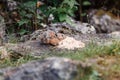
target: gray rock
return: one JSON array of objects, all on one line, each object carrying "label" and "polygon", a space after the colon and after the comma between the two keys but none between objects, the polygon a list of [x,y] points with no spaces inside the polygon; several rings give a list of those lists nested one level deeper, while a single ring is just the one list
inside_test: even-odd
[{"label": "gray rock", "polygon": [[18,5],[16,1],[12,0],[7,0],[7,5],[9,10],[11,11],[16,10]]},{"label": "gray rock", "polygon": [[36,40],[32,41],[27,41],[23,43],[14,44],[10,43],[5,44],[5,46],[12,54],[13,55],[17,55],[15,56],[20,55],[22,56],[29,55],[36,57],[39,56],[44,55],[51,52],[51,47],[53,46],[41,44],[40,41],[34,41]]},{"label": "gray rock", "polygon": [[[76,33],[76,32],[84,34],[95,34],[96,32],[95,28],[93,28],[95,27],[87,23],[83,23],[76,21],[72,21],[71,24],[68,24],[64,22],[65,23],[60,23],[50,24],[51,27],[49,28],[56,31],[57,32],[61,32],[61,31],[65,33],[69,33],[73,34],[71,33],[74,32]],[[66,29],[68,30],[65,30]],[[71,31],[72,32],[70,32],[70,31]]]},{"label": "gray rock", "polygon": [[41,40],[39,39],[40,37],[39,36],[45,31],[47,30],[45,29],[41,29],[43,30],[37,30],[35,31],[31,34],[22,36],[20,39],[21,42],[25,42],[29,40]]},{"label": "gray rock", "polygon": [[91,11],[89,15],[90,17],[90,24],[92,24],[96,29],[98,33],[109,33],[115,31],[120,31],[120,20],[118,19],[114,19],[110,16],[104,13],[102,16],[99,16],[95,15],[95,12],[97,12],[93,10],[94,14],[93,12],[93,15]]},{"label": "gray rock", "polygon": [[73,19],[71,24],[69,24],[64,22],[62,23],[52,23],[48,25],[47,26],[47,27],[41,30],[37,30],[35,31],[31,34],[22,36],[20,40],[20,41],[24,42],[30,40],[39,40],[40,42],[40,38],[43,33],[50,31],[55,31],[53,32],[58,33],[69,34],[70,35],[74,33],[78,33],[82,34],[80,33],[85,34],[95,34],[96,32],[95,28],[93,28],[95,27],[87,23],[82,23],[74,20]]},{"label": "gray rock", "polygon": [[[82,79],[83,75],[89,75],[89,74],[85,74],[84,71],[85,69],[86,71],[88,69],[88,72],[87,73],[91,72],[90,73],[92,72],[90,70],[89,72],[89,68],[91,69],[89,65],[87,65],[84,63],[75,61],[65,58],[51,57],[53,58],[48,58],[41,61],[36,61],[25,64],[22,65],[22,66],[9,70],[5,72],[4,71],[5,80],[73,80],[77,78],[78,78],[78,74],[79,76],[82,74],[81,78],[80,76],[79,79],[78,80]],[[83,71],[79,72],[79,70],[83,70]],[[78,66],[79,64],[79,68]]]},{"label": "gray rock", "polygon": [[82,26],[79,25],[81,24],[77,24],[75,25],[79,28],[76,30],[81,30],[79,31],[83,34],[87,34],[90,33],[95,34],[96,32],[95,28],[93,28],[95,27],[87,23],[82,23]]},{"label": "gray rock", "polygon": [[113,32],[108,34],[108,36],[114,39],[120,39],[120,31],[115,31]]}]

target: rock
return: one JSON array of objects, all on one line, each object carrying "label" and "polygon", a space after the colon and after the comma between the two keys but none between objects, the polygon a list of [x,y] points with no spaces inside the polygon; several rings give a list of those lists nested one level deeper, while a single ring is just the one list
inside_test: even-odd
[{"label": "rock", "polygon": [[26,43],[16,44],[9,43],[5,44],[5,47],[8,48],[8,49],[12,54],[17,56],[18,55],[22,56],[23,55],[27,55],[31,53],[32,49],[32,47],[28,45],[24,44]]},{"label": "rock", "polygon": [[89,15],[90,17],[89,21],[90,19],[90,24],[92,24],[95,28],[98,34],[99,33],[109,33],[115,31],[120,31],[120,19],[115,18],[114,19],[113,14],[111,14],[107,12],[106,12],[103,10],[97,10],[99,11],[95,10],[92,10]]},{"label": "rock", "polygon": [[[83,76],[87,76],[91,74],[91,69],[90,65],[87,64],[79,61],[80,62],[76,61],[74,61],[66,58],[50,57],[52,58],[43,59],[45,60],[36,61],[21,65],[20,67],[15,68],[5,71],[4,74],[5,79],[3,80],[72,80],[76,79],[77,80],[81,80],[81,79],[85,77]],[[87,70],[86,74],[85,71],[85,70]],[[86,80],[88,80],[87,78]]]},{"label": "rock", "polygon": [[32,34],[31,33],[29,37],[31,38],[28,40],[36,40],[36,39],[40,40],[39,37],[42,33],[46,31],[47,30],[41,29],[43,30],[38,30],[34,31]]},{"label": "rock", "polygon": [[57,33],[51,30],[48,30],[44,32],[43,33],[40,37],[41,43],[47,44],[54,45],[54,46],[60,44],[58,43],[66,37],[62,34],[61,33]]},{"label": "rock", "polygon": [[58,46],[57,47],[57,48],[64,49],[68,49],[71,50],[69,49],[73,50],[77,48],[84,48],[85,47],[85,43],[82,42],[74,39],[75,38],[70,37],[66,37],[64,40],[60,41]]},{"label": "rock", "polygon": [[30,41],[27,41],[23,43],[19,43],[15,44],[9,43],[5,44],[5,47],[10,51],[12,55],[15,55],[15,58],[19,58],[16,56],[22,57],[20,56],[32,55],[30,56],[38,57],[42,55],[46,55],[46,54],[51,52],[51,46],[53,49],[53,46],[49,45],[45,45],[40,43],[40,41],[34,40]]},{"label": "rock", "polygon": [[[61,32],[65,33],[69,34],[68,33],[72,34],[73,32],[77,33],[78,31],[78,33],[87,34],[95,34],[96,32],[95,28],[93,28],[95,27],[87,23],[83,23],[76,21],[72,21],[72,23],[70,24],[68,24],[64,22],[65,23],[60,23],[50,24],[51,27],[49,28],[57,32]],[[67,30],[66,31],[66,29],[67,29]]]},{"label": "rock", "polygon": [[[95,28],[93,27],[95,26],[90,25],[87,23],[82,23],[81,32],[83,34],[89,34],[87,33],[91,34],[89,33],[95,34],[96,32]],[[78,28],[80,28],[80,25],[78,24],[75,25],[79,27]],[[78,29],[78,30],[79,30],[80,29]]]},{"label": "rock", "polygon": [[7,8],[11,11],[18,9],[17,6],[18,8],[18,3],[14,0],[7,0]]},{"label": "rock", "polygon": [[30,35],[25,35],[20,38],[20,42],[25,42],[29,40],[30,40]]},{"label": "rock", "polygon": [[22,42],[25,42],[31,40],[39,40],[40,42],[39,35],[40,35],[46,30],[43,29],[41,30],[37,30],[35,31],[31,34],[25,35],[20,38],[21,43]]},{"label": "rock", "polygon": [[108,34],[108,36],[114,39],[120,39],[120,31],[115,31],[113,32]]},{"label": "rock", "polygon": [[[72,21],[72,24],[64,23],[66,22],[62,23],[52,23],[48,25],[47,24],[47,28],[46,26],[45,28],[41,30],[37,30],[35,31],[31,34],[22,36],[20,41],[24,42],[30,40],[37,40],[41,41],[40,40],[44,43],[47,44],[45,43],[53,45],[57,45],[60,40],[64,39],[65,36],[63,36],[67,34],[68,35],[79,33],[82,34],[80,33],[85,34],[95,34],[96,32],[95,28],[93,28],[95,27],[87,23],[81,23],[76,21]],[[51,38],[53,39],[48,39]]]}]

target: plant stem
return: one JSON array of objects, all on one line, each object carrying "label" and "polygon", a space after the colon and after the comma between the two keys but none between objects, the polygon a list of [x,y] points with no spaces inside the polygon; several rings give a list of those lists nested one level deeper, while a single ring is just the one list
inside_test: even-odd
[{"label": "plant stem", "polygon": [[79,0],[79,13],[81,23],[82,21],[82,15],[81,17],[82,11],[82,0]]},{"label": "plant stem", "polygon": [[38,28],[37,21],[37,1],[39,0],[36,0],[35,10],[34,21],[35,22],[34,25],[35,30],[39,29]]}]

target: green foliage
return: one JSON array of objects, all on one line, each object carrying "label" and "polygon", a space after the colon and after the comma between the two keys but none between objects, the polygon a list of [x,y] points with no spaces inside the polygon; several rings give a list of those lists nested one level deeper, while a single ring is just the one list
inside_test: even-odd
[{"label": "green foliage", "polygon": [[69,22],[70,18],[70,17],[74,17],[74,11],[78,9],[77,8],[75,5],[77,5],[77,2],[74,0],[64,0],[61,4],[59,8],[57,8],[56,12],[58,16],[56,16],[60,19],[58,20],[62,22],[63,21]]},{"label": "green foliage", "polygon": [[[37,0],[19,0],[19,2],[21,2],[19,7],[18,8],[18,12],[20,16],[20,21],[16,24],[20,27],[16,29],[24,29],[27,31],[35,31],[33,30],[38,29],[43,25],[40,23],[48,24],[52,22],[66,22],[70,24],[71,24],[71,16],[73,19],[76,15],[75,16],[74,12],[77,11],[77,16],[79,16],[79,20],[83,21],[82,20],[82,18],[87,16],[87,11],[89,6],[92,6],[92,3],[97,2],[97,0],[92,0],[94,1],[88,0],[44,0],[44,5],[39,6],[41,7],[36,7]],[[106,0],[101,2],[105,4],[103,5],[108,5],[106,4],[111,2],[109,1],[110,0]],[[115,10],[113,5],[112,7],[113,9],[109,8],[111,9],[110,12],[117,12],[115,11],[119,12],[119,10]],[[50,21],[49,20],[49,16],[52,14],[54,18],[54,20]],[[117,4],[116,1],[111,0],[113,1],[112,2],[113,2],[117,5],[118,5],[119,2],[119,0]],[[99,1],[98,2],[98,3],[102,1],[101,0]],[[117,6],[114,7],[119,7]],[[21,31],[23,30],[19,30]]]},{"label": "green foliage", "polygon": [[90,76],[90,80],[104,80],[102,79],[101,79],[99,75],[101,75],[95,70],[93,70],[91,75]]},{"label": "green foliage", "polygon": [[29,1],[24,3],[23,3],[20,5],[18,10],[21,17],[21,20],[18,22],[19,26],[23,26],[25,24],[30,24],[28,23],[32,24],[30,23],[32,18],[35,14],[35,3],[36,5],[35,1]]},{"label": "green foliage", "polygon": [[37,17],[36,8],[37,10],[36,5],[37,1],[31,1],[33,0],[25,2],[24,2],[19,5],[18,11],[21,18],[21,20],[17,22],[20,30],[17,32],[21,35],[23,35],[29,32],[29,31],[33,31],[35,28],[35,24],[38,24],[40,19],[35,18]]},{"label": "green foliage", "polygon": [[76,9],[78,8],[74,5],[78,5],[79,4],[75,1],[77,0],[63,0],[63,2],[57,2],[56,4],[58,5],[55,5],[55,1],[56,0],[52,1],[51,0],[51,4],[53,2],[54,5],[53,6],[49,5],[46,5],[40,8],[40,10],[41,10],[43,14],[46,14],[44,15],[48,18],[50,14],[53,14],[55,18],[53,22],[65,22],[63,21],[69,22],[70,18],[70,17],[74,17],[74,11],[78,10]]},{"label": "green foliage", "polygon": [[91,6],[91,2],[88,0],[82,0],[82,2],[78,4],[81,6],[80,12],[81,10],[80,16],[82,17],[80,18],[87,16],[86,9],[82,8],[84,7]]},{"label": "green foliage", "polygon": [[0,68],[4,68],[10,66],[18,66],[24,63],[28,62],[32,60],[36,60],[39,59],[32,56],[28,55],[27,55],[17,58],[8,58],[0,61],[0,65],[1,63]]},{"label": "green foliage", "polygon": [[92,4],[88,1],[83,1],[83,5],[86,6],[90,6]]},{"label": "green foliage", "polygon": [[[49,18],[50,14],[52,14],[54,18],[54,20],[52,20],[52,22],[62,22],[66,22],[70,24],[71,23],[70,18],[70,17],[74,17],[75,16],[74,13],[77,9],[77,6],[75,6],[79,4],[75,1],[77,0],[65,0],[61,1],[53,0],[47,0],[47,3],[49,4],[44,3],[46,4],[39,6],[41,7],[36,7],[36,5],[37,1],[32,0],[30,1],[22,2],[19,7],[18,9],[19,15],[20,13],[21,20],[17,22],[19,27],[21,28],[19,29],[23,29],[18,31],[19,33],[20,31],[20,35],[24,35],[22,34],[27,33],[28,30],[32,29],[36,29],[36,26],[38,30],[39,27],[37,26],[42,26],[41,23],[48,24],[49,24],[49,21],[50,23]],[[26,29],[27,27],[27,31]]]},{"label": "green foliage", "polygon": [[[42,4],[40,7],[35,6],[37,5],[37,1],[39,0],[19,0],[20,4],[19,3],[18,9],[17,11],[20,17],[20,21],[16,21],[18,22],[14,24],[17,24],[14,26],[18,26],[18,28],[13,27],[13,28],[18,30],[16,31],[21,33],[19,34],[21,35],[25,35],[22,33],[28,33],[28,31],[33,31],[40,28],[43,25],[40,23],[48,24],[52,22],[66,22],[70,24],[71,24],[71,17],[74,18],[75,16],[74,12],[78,10],[78,5],[81,5],[79,4],[78,4],[77,0],[46,0],[43,6]],[[90,5],[90,2],[87,1],[89,0],[85,1],[87,0],[82,0],[84,1],[83,4],[83,5],[88,6],[86,5]],[[54,18],[54,19],[50,21],[49,20],[49,16],[52,14]],[[82,13],[79,15],[85,16],[86,14],[87,13]],[[21,30],[23,32],[20,32]],[[24,28],[24,32],[23,30]],[[13,31],[15,31],[14,29]]]},{"label": "green foliage", "polygon": [[29,21],[25,19],[21,19],[18,23],[19,26],[21,26],[25,24],[28,24],[29,22]]}]

